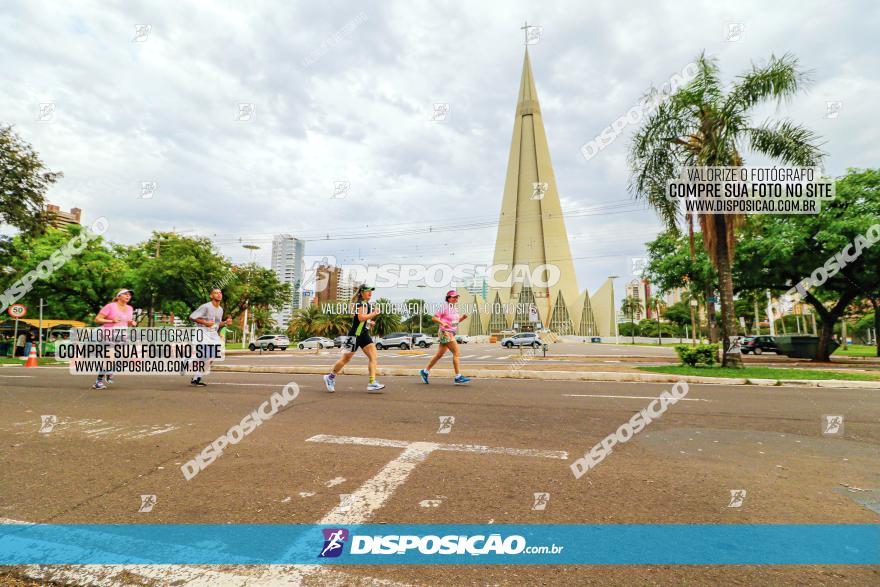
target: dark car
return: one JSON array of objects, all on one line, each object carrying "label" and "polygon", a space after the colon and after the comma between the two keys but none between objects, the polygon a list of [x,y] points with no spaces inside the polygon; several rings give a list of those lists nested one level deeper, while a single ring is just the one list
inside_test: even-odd
[{"label": "dark car", "polygon": [[764,352],[770,352],[779,353],[774,337],[770,336],[758,336],[754,337],[748,337],[744,339],[741,345],[741,352],[745,354],[753,353],[758,356]]}]

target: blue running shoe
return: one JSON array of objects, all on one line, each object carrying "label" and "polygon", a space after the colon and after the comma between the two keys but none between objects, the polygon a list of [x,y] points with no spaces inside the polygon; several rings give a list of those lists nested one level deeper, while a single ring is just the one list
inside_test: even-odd
[{"label": "blue running shoe", "polygon": [[463,376],[464,375],[459,375],[454,378],[454,384],[457,385],[461,385],[466,384],[471,381],[471,379]]},{"label": "blue running shoe", "polygon": [[429,372],[424,369],[419,370],[419,374],[424,384],[429,384]]}]

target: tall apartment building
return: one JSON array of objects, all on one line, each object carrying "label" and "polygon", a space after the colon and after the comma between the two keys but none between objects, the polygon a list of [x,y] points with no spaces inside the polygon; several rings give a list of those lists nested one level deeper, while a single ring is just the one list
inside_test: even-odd
[{"label": "tall apartment building", "polygon": [[646,307],[647,300],[651,297],[651,284],[646,280],[634,279],[626,285],[626,296],[635,299],[639,304],[640,308],[634,315],[634,319],[638,321],[644,318],[652,319],[652,307]]},{"label": "tall apartment building", "polygon": [[281,282],[289,284],[291,288],[291,297],[290,302],[284,305],[281,310],[274,313],[273,317],[281,331],[286,330],[294,310],[300,308],[301,302],[301,289],[304,271],[303,261],[305,249],[305,242],[288,234],[274,235],[272,246],[271,268]]},{"label": "tall apartment building", "polygon": [[342,268],[329,265],[321,265],[316,269],[315,282],[315,297],[316,303],[326,303],[332,301],[347,302],[351,300],[354,295],[356,289],[360,284],[355,282],[346,276]]}]

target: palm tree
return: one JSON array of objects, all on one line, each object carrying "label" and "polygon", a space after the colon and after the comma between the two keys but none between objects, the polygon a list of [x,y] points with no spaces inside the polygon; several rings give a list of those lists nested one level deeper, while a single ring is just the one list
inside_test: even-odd
[{"label": "palm tree", "polygon": [[311,305],[304,309],[298,309],[294,311],[293,316],[288,326],[288,332],[294,338],[316,336],[318,333],[323,313],[319,305]]},{"label": "palm tree", "polygon": [[656,320],[658,328],[658,342],[662,345],[662,328],[661,313],[666,311],[666,302],[661,296],[657,295],[658,296],[649,296],[646,302],[646,308],[651,308],[656,314]]},{"label": "palm tree", "polygon": [[641,308],[639,301],[631,296],[627,296],[622,303],[621,310],[624,314],[630,316],[631,326],[631,335],[632,337],[631,344],[634,344],[634,335],[635,331],[634,320],[634,316],[636,312],[640,312]]},{"label": "palm tree", "polygon": [[[742,75],[726,90],[723,85],[716,62],[702,54],[696,59],[697,73],[695,78],[663,101],[635,135],[630,150],[631,190],[637,198],[646,199],[671,230],[678,230],[679,206],[665,197],[667,181],[675,178],[684,166],[743,166],[742,152],[747,149],[791,165],[817,166],[823,156],[813,132],[788,120],[753,125],[749,111],[771,99],[790,100],[807,81],[806,75],[799,71],[797,59],[788,54],[778,58],[772,56],[766,65],[756,66]],[[730,337],[736,334],[736,319],[733,304],[733,286],[731,270],[735,245],[735,230],[742,222],[742,215],[698,214],[704,245],[718,274],[721,298],[723,356],[722,363],[724,367],[742,367],[741,354],[730,352]],[[691,215],[688,219],[691,235],[693,219]]]},{"label": "palm tree", "polygon": [[332,309],[337,307],[338,303],[334,301],[325,305],[325,309],[321,312],[316,321],[315,327],[317,334],[323,336],[331,338],[347,333],[350,327],[352,320],[352,315],[348,313],[341,313],[333,312]]},{"label": "palm tree", "polygon": [[[384,311],[374,318],[375,326],[373,331],[379,335],[387,334],[399,329],[401,325],[400,315],[393,313]],[[381,298],[376,302],[382,309],[391,307],[391,301],[385,298]]]}]

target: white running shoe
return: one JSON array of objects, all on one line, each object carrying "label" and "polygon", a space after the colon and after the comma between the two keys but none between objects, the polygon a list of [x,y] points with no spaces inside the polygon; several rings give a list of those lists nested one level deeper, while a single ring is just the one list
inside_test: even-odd
[{"label": "white running shoe", "polygon": [[367,390],[368,393],[381,393],[381,390],[385,388],[385,386],[378,382],[368,383]]},{"label": "white running shoe", "polygon": [[335,392],[335,378],[331,378],[329,374],[323,376],[323,378],[327,392],[331,393]]}]

